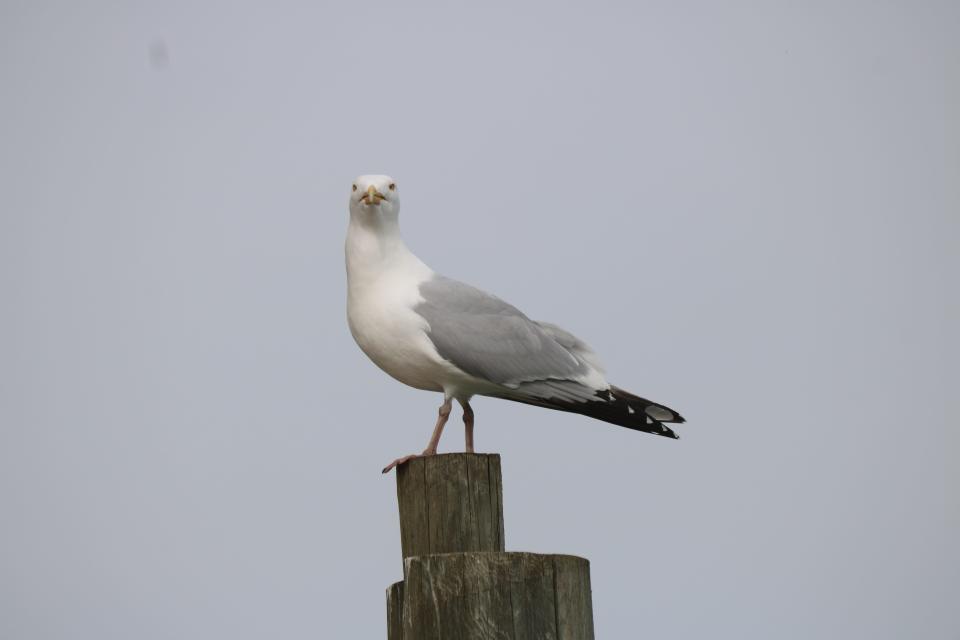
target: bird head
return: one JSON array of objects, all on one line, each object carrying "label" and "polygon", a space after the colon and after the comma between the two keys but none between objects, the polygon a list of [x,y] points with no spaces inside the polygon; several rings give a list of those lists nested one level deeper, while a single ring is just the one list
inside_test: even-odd
[{"label": "bird head", "polygon": [[393,178],[385,175],[361,175],[356,178],[352,184],[350,200],[350,211],[352,216],[371,222],[387,219],[396,219],[400,205],[397,186]]}]

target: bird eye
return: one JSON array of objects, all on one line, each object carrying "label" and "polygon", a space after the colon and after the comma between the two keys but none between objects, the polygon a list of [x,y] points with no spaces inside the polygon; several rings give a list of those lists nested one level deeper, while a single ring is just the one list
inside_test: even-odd
[{"label": "bird eye", "polygon": [[353,184],[352,187],[352,191],[357,191],[357,187],[358,188],[356,184]]},{"label": "bird eye", "polygon": [[391,183],[388,188],[392,191],[395,191],[396,189],[396,185],[395,183]]}]

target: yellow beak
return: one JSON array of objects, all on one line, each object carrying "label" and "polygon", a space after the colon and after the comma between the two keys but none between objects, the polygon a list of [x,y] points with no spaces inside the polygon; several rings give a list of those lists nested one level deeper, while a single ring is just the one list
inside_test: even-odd
[{"label": "yellow beak", "polygon": [[368,187],[368,188],[365,194],[360,200],[366,200],[368,204],[377,204],[386,198],[372,185]]}]

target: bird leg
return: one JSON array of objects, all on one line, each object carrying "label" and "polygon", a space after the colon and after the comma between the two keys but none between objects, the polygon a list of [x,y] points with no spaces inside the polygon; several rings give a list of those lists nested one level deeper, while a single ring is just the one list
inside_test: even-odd
[{"label": "bird leg", "polygon": [[465,451],[468,453],[474,453],[474,447],[473,433],[474,425],[474,413],[468,401],[461,401],[461,405],[463,409],[463,419],[465,427]]},{"label": "bird leg", "polygon": [[451,399],[447,397],[439,409],[438,418],[434,430],[426,449],[420,454],[413,454],[396,459],[384,468],[381,472],[385,474],[395,467],[412,459],[436,454],[437,449],[442,432],[451,411]]}]

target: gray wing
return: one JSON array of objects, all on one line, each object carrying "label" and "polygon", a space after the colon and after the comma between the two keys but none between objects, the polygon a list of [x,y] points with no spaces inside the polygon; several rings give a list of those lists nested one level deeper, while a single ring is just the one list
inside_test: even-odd
[{"label": "gray wing", "polygon": [[[473,287],[445,277],[436,276],[419,286],[423,301],[414,308],[429,324],[428,336],[441,356],[468,374],[503,386],[503,390],[489,395],[547,408],[577,413],[636,430],[673,438],[678,436],[662,421],[683,422],[683,418],[673,410],[607,384],[596,356],[586,344],[568,332],[552,324],[532,321],[512,305]],[[602,383],[599,388],[587,383],[587,376],[596,385]]]},{"label": "gray wing", "polygon": [[604,373],[604,368],[598,357],[587,344],[569,332],[554,324],[541,321],[534,322],[563,347],[599,372]]},{"label": "gray wing", "polygon": [[571,380],[588,373],[591,367],[589,362],[578,356],[575,349],[567,349],[564,341],[583,345],[575,337],[554,326],[534,322],[513,306],[496,297],[463,283],[439,275],[419,285],[423,301],[414,310],[429,322],[429,337],[441,356],[471,375],[512,388],[525,383],[548,380]]}]

